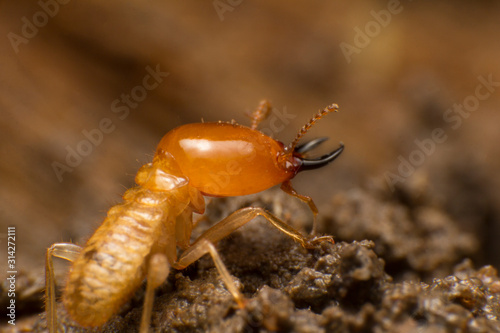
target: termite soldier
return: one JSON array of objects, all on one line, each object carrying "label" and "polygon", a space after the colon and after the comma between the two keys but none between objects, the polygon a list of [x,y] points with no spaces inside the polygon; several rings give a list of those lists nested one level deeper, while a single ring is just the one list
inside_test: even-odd
[{"label": "termite soldier", "polygon": [[[271,108],[270,103],[264,100],[252,115],[252,127],[227,122],[187,124],[166,133],[159,144],[152,162],[141,167],[135,178],[137,186],[126,191],[123,203],[112,207],[103,223],[90,238],[83,248],[69,243],[58,243],[51,246],[46,253],[46,303],[47,325],[51,333],[57,332],[55,285],[53,257],[58,257],[73,261],[62,298],[64,306],[70,317],[82,326],[89,327],[101,326],[109,320],[132,295],[146,277],[147,285],[140,331],[146,333],[149,328],[155,289],[165,281],[171,268],[183,269],[209,252],[228,289],[240,307],[244,307],[245,299],[236,287],[213,245],[258,215],[262,216],[274,226],[306,248],[310,248],[324,241],[334,242],[332,236],[315,236],[315,223],[311,235],[305,236],[266,210],[256,207],[248,207],[237,210],[206,231],[191,244],[192,213],[204,214],[205,206],[203,195],[220,197],[244,195],[260,192],[280,183],[283,191],[307,203],[312,211],[315,221],[318,210],[310,197],[298,194],[292,187],[290,181],[298,172],[321,167],[336,159],[343,150],[343,145],[334,151],[317,159],[307,159],[304,155],[327,139],[323,137],[298,146],[299,139],[325,114],[338,110],[338,106],[333,104],[320,111],[301,129],[292,143],[286,146],[257,130],[257,126],[267,115]],[[230,181],[214,182],[214,177],[222,172]],[[177,258],[177,246],[184,250]]]}]

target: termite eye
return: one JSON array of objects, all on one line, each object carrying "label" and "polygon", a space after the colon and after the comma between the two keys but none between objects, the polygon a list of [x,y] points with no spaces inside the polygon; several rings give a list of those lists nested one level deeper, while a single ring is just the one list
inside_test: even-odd
[{"label": "termite eye", "polygon": [[301,167],[300,165],[299,171],[311,170],[323,167],[337,158],[341,154],[344,149],[344,145],[341,141],[340,147],[333,151],[327,154],[315,159],[308,159],[304,157],[304,154],[317,147],[322,143],[329,139],[324,137],[323,137],[305,143],[294,148],[294,156],[298,158],[301,162]]}]

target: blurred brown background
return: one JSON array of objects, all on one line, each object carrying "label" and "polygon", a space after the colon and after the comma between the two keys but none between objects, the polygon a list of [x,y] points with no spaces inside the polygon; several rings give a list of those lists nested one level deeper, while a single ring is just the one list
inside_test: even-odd
[{"label": "blurred brown background", "polygon": [[[80,243],[100,224],[108,209],[132,183],[137,168],[149,161],[162,134],[183,123],[234,119],[248,125],[245,113],[254,109],[262,98],[269,98],[277,110],[294,116],[285,127],[276,129],[275,137],[287,143],[315,111],[334,102],[339,104],[342,112],[325,117],[307,137],[327,136],[331,139],[323,149],[331,150],[342,140],[347,147],[339,161],[324,169],[299,175],[294,183],[299,192],[312,195],[321,210],[335,193],[366,185],[374,179],[384,182],[388,172],[398,174],[399,156],[406,160],[418,148],[414,141],[429,139],[433,130],[440,127],[448,137],[398,186],[422,178],[442,206],[463,229],[476,233],[482,244],[477,264],[491,263],[499,267],[500,205],[499,149],[500,97],[498,85],[460,124],[442,119],[446,111],[474,95],[481,76],[500,83],[500,40],[500,5],[496,2],[402,1],[395,7],[384,1],[329,2],[243,1],[186,2],[136,1],[66,1],[42,1],[0,2],[1,51],[0,102],[0,234],[5,234],[8,226],[16,226],[17,268],[42,273],[45,248],[54,242],[69,241]],[[113,128],[69,171],[56,176],[54,161],[66,165],[67,149],[84,149],[85,131],[94,132],[106,118]],[[144,78],[154,69],[170,73],[152,90],[141,90]],[[124,103],[114,101],[132,92],[144,99],[126,110]],[[349,44],[354,52],[346,57],[340,46]],[[367,28],[371,38],[359,34]]]}]

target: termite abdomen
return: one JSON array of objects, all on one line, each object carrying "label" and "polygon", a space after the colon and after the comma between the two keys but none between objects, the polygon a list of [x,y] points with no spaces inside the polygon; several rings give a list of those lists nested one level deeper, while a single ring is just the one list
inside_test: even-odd
[{"label": "termite abdomen", "polygon": [[163,205],[150,206],[154,202],[166,202],[158,199],[159,193],[138,188],[134,188],[126,194],[128,198],[123,204],[113,207],[102,225],[89,240],[71,269],[63,298],[63,302],[71,317],[83,326],[99,326],[108,321],[131,296],[134,291],[138,288],[145,276],[145,260],[162,234],[161,229],[164,216],[164,209]]}]

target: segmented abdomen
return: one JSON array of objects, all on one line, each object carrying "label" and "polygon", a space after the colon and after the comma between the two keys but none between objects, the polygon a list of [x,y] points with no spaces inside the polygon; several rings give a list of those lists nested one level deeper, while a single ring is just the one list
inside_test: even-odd
[{"label": "segmented abdomen", "polygon": [[109,320],[130,297],[145,277],[146,258],[162,233],[161,228],[168,216],[169,207],[166,194],[133,187],[125,196],[126,200],[123,204],[111,208],[104,222],[90,238],[71,268],[65,291],[63,295],[63,302],[70,316],[82,326],[100,326]]}]

